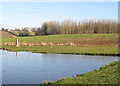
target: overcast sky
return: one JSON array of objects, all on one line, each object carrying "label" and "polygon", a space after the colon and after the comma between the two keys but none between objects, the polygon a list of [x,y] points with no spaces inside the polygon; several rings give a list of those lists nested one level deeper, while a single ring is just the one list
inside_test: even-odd
[{"label": "overcast sky", "polygon": [[59,21],[68,20],[72,20],[79,21],[77,20],[83,21],[81,20],[98,19],[118,19],[118,2],[3,2],[2,5],[2,26],[0,27],[9,28],[14,28],[31,27],[40,27],[43,22],[48,21],[55,21],[53,20]]}]

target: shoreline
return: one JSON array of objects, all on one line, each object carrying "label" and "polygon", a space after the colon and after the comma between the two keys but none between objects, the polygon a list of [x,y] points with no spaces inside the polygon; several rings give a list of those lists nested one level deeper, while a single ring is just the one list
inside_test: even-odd
[{"label": "shoreline", "polygon": [[[109,64],[107,64],[100,67],[99,69],[94,69],[94,70],[85,73],[78,74],[71,77],[64,77],[64,78],[59,79],[57,81],[47,81],[46,80],[42,82],[42,85],[46,85],[46,86],[49,86],[50,85],[51,86],[51,85],[60,85],[60,84],[62,85],[64,83],[64,84],[71,84],[71,82],[66,82],[66,81],[73,80],[73,81],[75,80],[76,81],[76,78],[78,79],[79,78],[80,80],[77,81],[77,84],[78,84],[78,82],[81,80],[82,81],[82,79],[85,79],[86,80],[87,77],[89,76],[86,76],[90,74],[90,75],[93,74],[92,76],[92,78],[97,76],[94,76],[94,72],[95,74],[98,73],[99,74],[101,71],[103,71],[103,74],[100,77],[102,76],[102,77],[106,77],[107,76],[106,74],[107,74],[107,73],[104,73],[105,70],[109,69],[109,68],[111,68],[111,67],[113,68],[114,67],[118,64],[119,64],[120,61],[114,61],[109,63]],[[93,82],[91,82],[91,81],[87,82],[87,84],[89,83],[89,84],[93,84]],[[108,81],[107,83],[104,83],[104,84],[111,84]],[[84,81],[79,83],[81,83],[84,84],[85,82]],[[97,85],[101,84],[99,81],[98,84],[96,84]],[[76,84],[75,82],[74,84]],[[113,77],[116,78],[116,77]],[[99,79],[99,78],[96,78]],[[119,82],[118,83],[119,84]],[[111,71],[112,71],[112,70]],[[109,74],[109,73],[108,73]],[[63,81],[63,82],[62,82]],[[103,84],[103,83],[102,84]]]},{"label": "shoreline", "polygon": [[[43,52],[31,51],[33,53],[38,53],[51,54],[62,54],[75,55],[83,55],[96,56],[120,56],[120,54],[113,54],[107,53],[109,54],[101,53],[63,53],[49,52]],[[31,52],[29,51],[31,50],[17,50],[19,51],[10,50],[6,48],[0,48],[0,49],[14,52],[27,51]]]}]

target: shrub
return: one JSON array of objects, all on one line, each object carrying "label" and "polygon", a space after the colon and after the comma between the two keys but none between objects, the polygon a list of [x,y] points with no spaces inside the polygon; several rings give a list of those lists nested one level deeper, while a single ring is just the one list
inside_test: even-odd
[{"label": "shrub", "polygon": [[46,80],[41,83],[44,85],[48,85],[48,80],[47,82]]},{"label": "shrub", "polygon": [[51,85],[55,84],[55,81],[49,81],[48,84]]},{"label": "shrub", "polygon": [[106,65],[104,66],[103,66],[99,69],[101,70],[109,67],[111,65]]},{"label": "shrub", "polygon": [[115,62],[110,63],[111,66],[113,66],[117,64],[116,60]]},{"label": "shrub", "polygon": [[95,69],[94,71],[99,71],[99,69]]}]

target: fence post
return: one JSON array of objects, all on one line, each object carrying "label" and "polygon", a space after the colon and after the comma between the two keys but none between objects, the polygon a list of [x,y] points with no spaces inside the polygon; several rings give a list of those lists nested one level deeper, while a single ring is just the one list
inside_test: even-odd
[{"label": "fence post", "polygon": [[18,40],[17,38],[16,41],[16,47],[19,47]]}]

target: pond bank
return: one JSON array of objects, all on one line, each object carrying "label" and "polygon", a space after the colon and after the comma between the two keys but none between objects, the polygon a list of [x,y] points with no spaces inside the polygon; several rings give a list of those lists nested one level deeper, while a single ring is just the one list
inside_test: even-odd
[{"label": "pond bank", "polygon": [[49,53],[60,54],[67,54],[80,55],[87,55],[100,56],[120,56],[120,54],[116,54],[106,53],[85,53],[83,52],[79,53],[73,52],[75,53],[69,52],[71,53],[67,52],[66,53],[62,52],[54,52],[56,51],[52,52],[45,51],[31,50],[15,50],[7,48],[0,48],[0,49],[5,50],[12,51],[12,52],[25,51],[31,51],[33,53],[47,53],[45,54]]},{"label": "pond bank", "polygon": [[98,69],[82,74],[79,74],[73,77],[67,77],[60,79],[59,80],[55,82],[56,81],[51,81],[47,82],[49,81],[45,81],[44,80],[43,85],[51,86],[52,85],[56,85],[60,84],[58,85],[61,86],[64,84],[97,84],[95,85],[102,84],[114,84],[119,85],[119,83],[118,79],[119,81],[118,68],[119,70],[118,65],[120,61],[116,61],[109,64],[110,65],[105,65],[101,67],[100,66],[100,70]]}]

